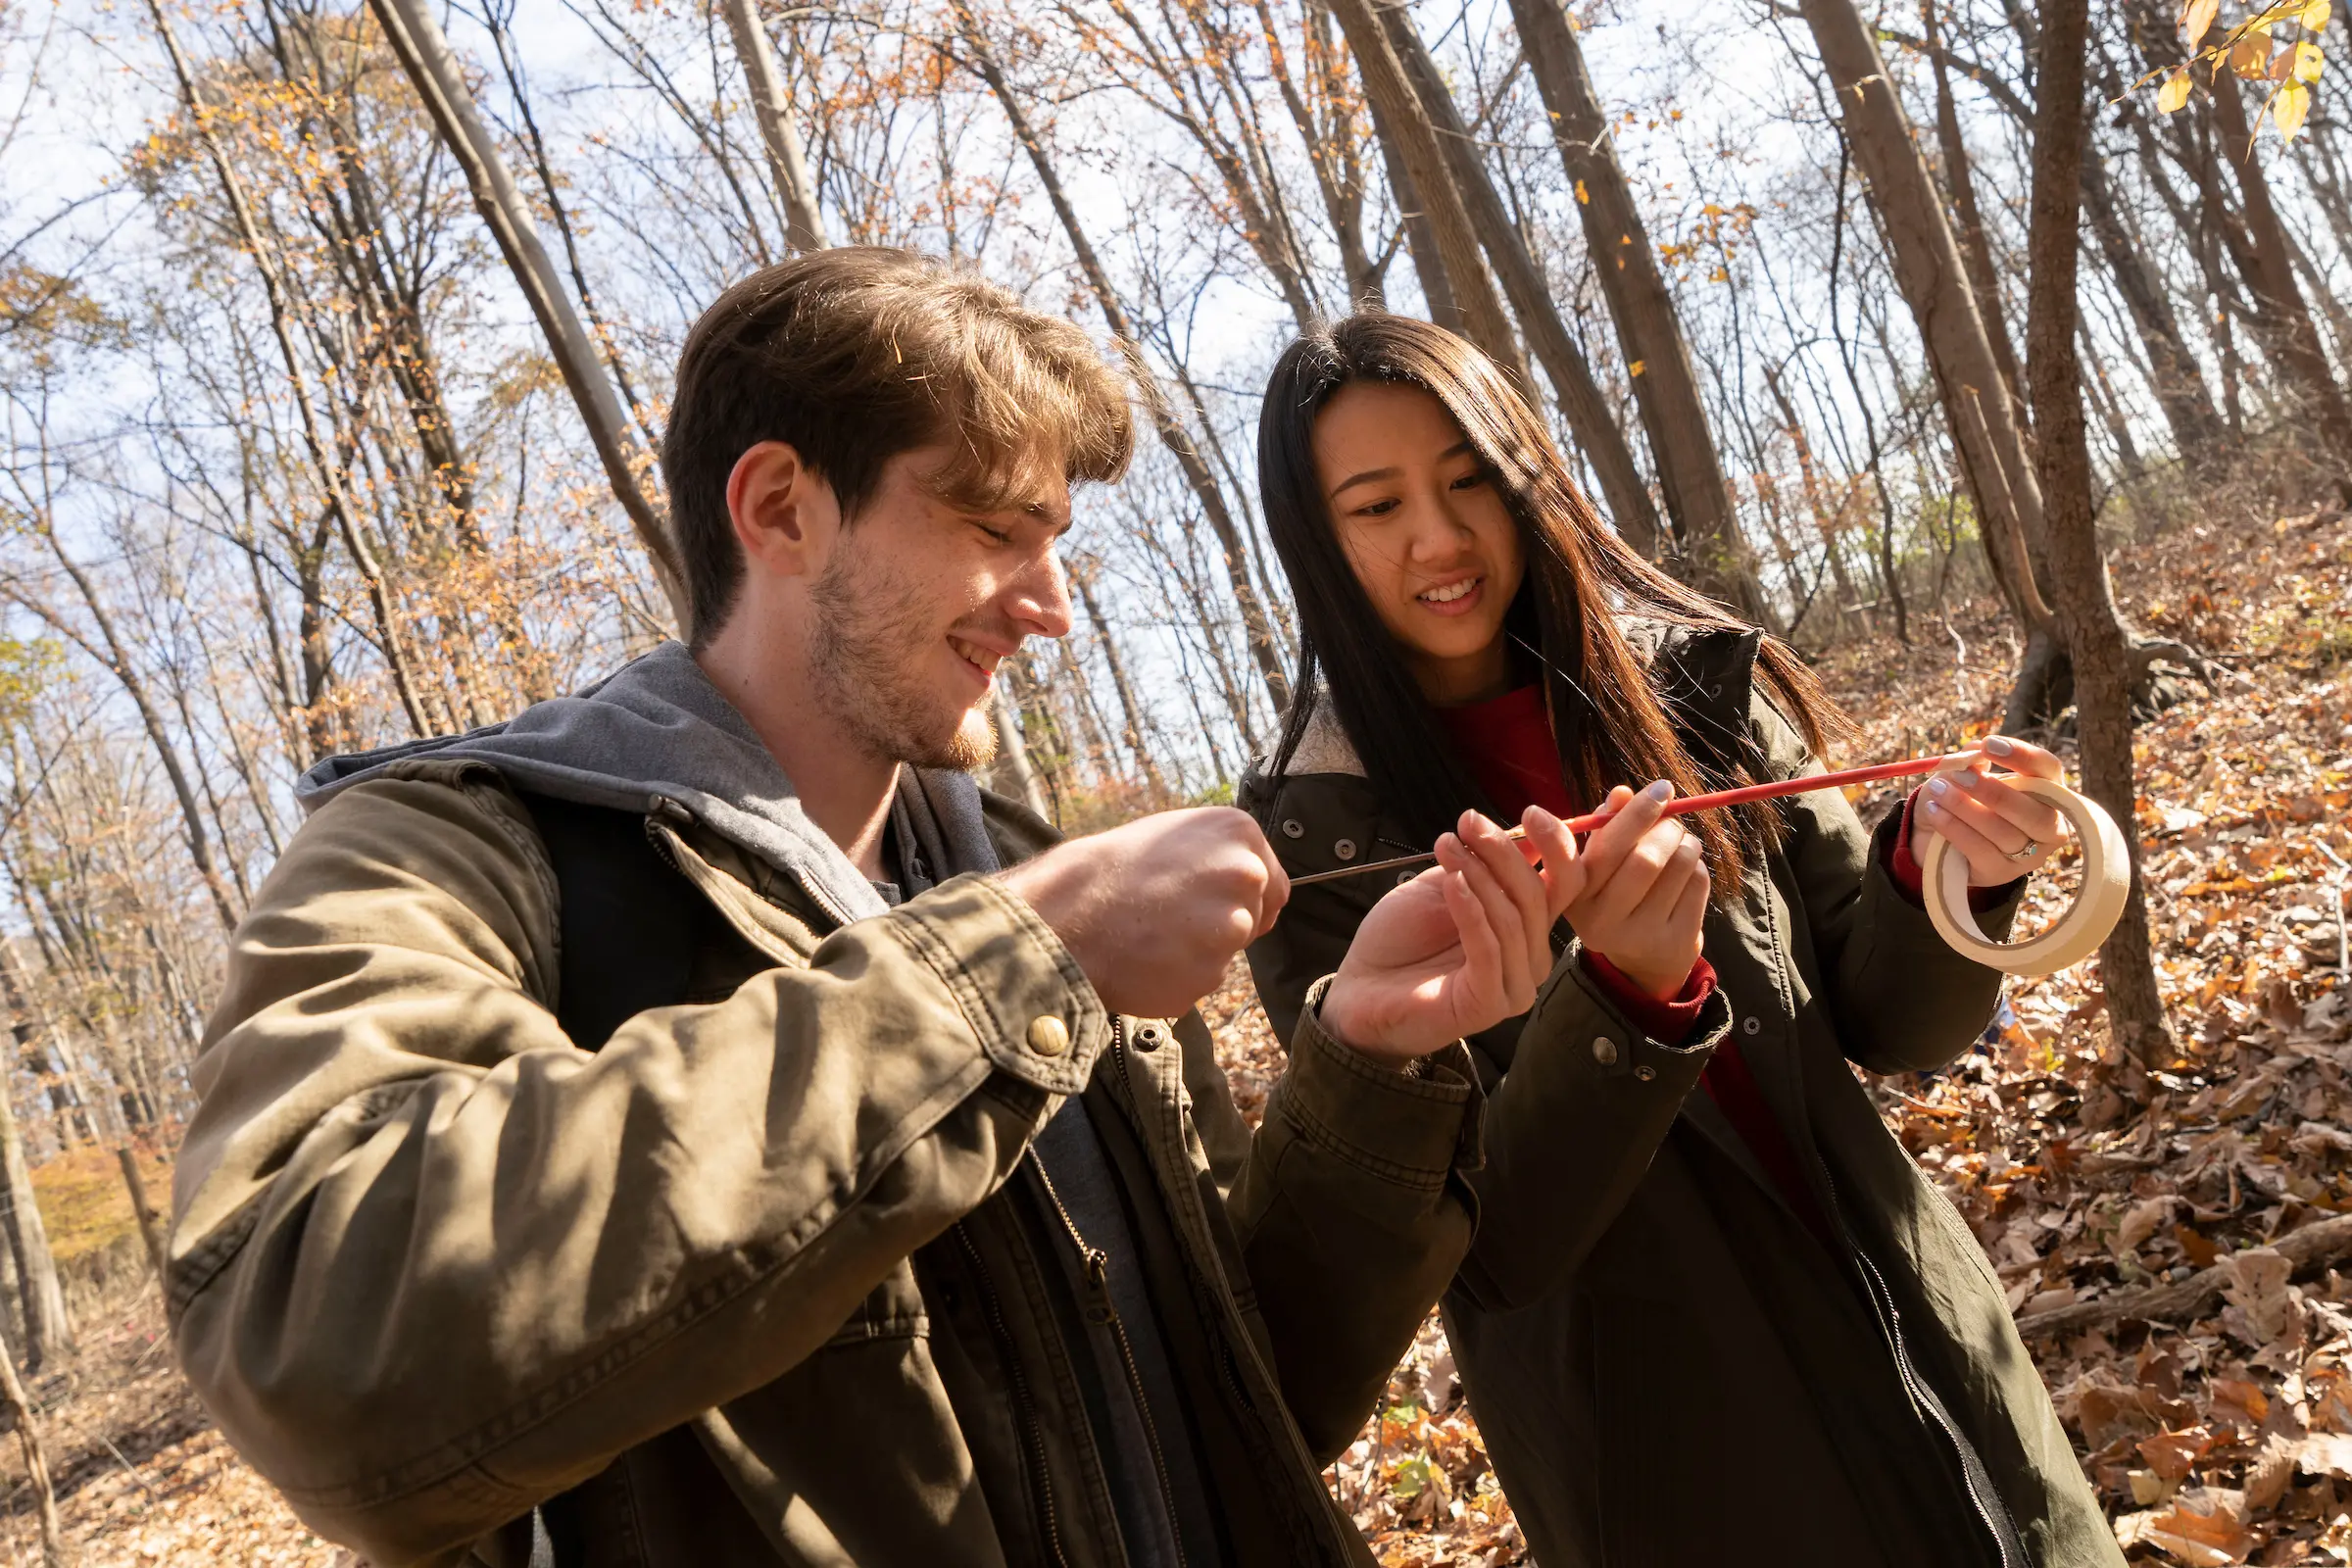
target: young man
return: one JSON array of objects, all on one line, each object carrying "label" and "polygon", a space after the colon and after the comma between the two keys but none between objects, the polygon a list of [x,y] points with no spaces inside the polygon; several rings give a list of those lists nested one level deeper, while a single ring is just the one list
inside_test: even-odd
[{"label": "young man", "polygon": [[179,1160],[168,1295],[180,1360],[226,1434],[315,1527],[385,1568],[406,1564],[1161,1564],[1370,1562],[1316,1472],[1349,1438],[1468,1243],[1459,1165],[1475,1146],[1476,1091],[1456,1036],[1527,1004],[1529,963],[1563,900],[1492,834],[1389,899],[1298,1037],[1259,1133],[1243,1129],[1192,1004],[1279,911],[1288,884],[1255,825],[1237,810],[1175,811],[1057,848],[1045,824],[968,781],[994,744],[981,710],[1000,661],[1071,623],[1055,552],[1073,481],[1114,478],[1132,441],[1122,386],[1077,331],[982,283],[899,252],[841,249],[773,267],[725,293],[688,338],[663,461],[694,606],[694,637],[494,729],[322,763],[302,785],[312,812],[240,928],[196,1076],[203,1102]]}]

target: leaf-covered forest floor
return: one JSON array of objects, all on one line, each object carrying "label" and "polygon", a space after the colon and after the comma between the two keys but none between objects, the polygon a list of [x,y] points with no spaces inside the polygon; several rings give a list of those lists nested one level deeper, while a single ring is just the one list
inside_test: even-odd
[{"label": "leaf-covered forest floor", "polygon": [[[2093,965],[2010,986],[2008,1010],[1977,1051],[1945,1071],[1872,1084],[1890,1125],[1970,1222],[2023,1317],[2223,1269],[2226,1288],[2193,1317],[2029,1340],[2086,1466],[2134,1559],[2202,1565],[2352,1561],[2352,1243],[2330,1250],[2348,1260],[2297,1271],[2274,1246],[2352,1208],[2352,1004],[2343,996],[2337,903],[2352,835],[2352,523],[2333,512],[2249,521],[2216,512],[2115,556],[2116,592],[2134,621],[2222,655],[2230,674],[2142,726],[2140,818],[2160,965],[2180,1042],[2179,1058],[2143,1072],[2110,1048]],[[68,1369],[33,1382],[68,1532],[88,1568],[164,1563],[329,1565],[337,1559],[221,1442],[172,1366],[155,1291],[143,1282],[82,1310],[82,1348]],[[1331,1482],[1389,1565],[1496,1565],[1528,1560],[1434,1317],[1390,1386],[1385,1409],[1332,1472]],[[1854,762],[1945,749],[1984,733],[1997,716],[2016,647],[1989,605],[1914,620],[1908,647],[1886,635],[1846,644],[1824,661],[1824,676],[1866,732],[1844,755]],[[1281,1062],[1241,967],[1206,1007],[1242,1106],[1254,1117]],[[0,1439],[0,1547],[13,1565],[39,1561],[29,1499],[15,1443]],[[2035,895],[2045,916],[2071,889],[2063,872]],[[1892,805],[1894,787],[1857,803],[1868,816]]]}]

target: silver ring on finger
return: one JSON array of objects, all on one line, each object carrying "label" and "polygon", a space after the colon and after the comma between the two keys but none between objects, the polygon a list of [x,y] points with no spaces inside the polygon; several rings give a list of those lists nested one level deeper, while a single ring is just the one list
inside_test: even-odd
[{"label": "silver ring on finger", "polygon": [[2004,857],[2011,862],[2023,862],[2034,858],[2040,854],[2043,847],[2035,840],[2029,836],[2021,849]]}]

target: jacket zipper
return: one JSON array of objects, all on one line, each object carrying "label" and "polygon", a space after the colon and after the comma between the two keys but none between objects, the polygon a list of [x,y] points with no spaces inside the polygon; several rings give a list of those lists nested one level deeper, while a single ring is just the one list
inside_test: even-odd
[{"label": "jacket zipper", "polygon": [[959,1220],[953,1230],[971,1269],[1004,1354],[1005,1369],[1012,1384],[1015,1402],[1035,1477],[1035,1491],[1054,1563],[1069,1568],[1059,1533],[1044,1433],[999,1299],[983,1260],[965,1223]]},{"label": "jacket zipper", "polygon": [[[1246,1343],[1248,1330],[1229,1306],[1220,1332],[1213,1337],[1218,1370],[1236,1410],[1262,1422],[1259,1403],[1245,1385],[1235,1346],[1237,1338]],[[1305,1495],[1303,1515],[1292,1522],[1302,1525],[1306,1535],[1317,1546],[1328,1548],[1329,1495],[1317,1478]],[[1128,1055],[1123,1050],[1113,1054],[1117,1087],[1126,1100],[1128,1110],[1140,1123],[1143,1116],[1143,1098],[1139,1095]],[[1172,1194],[1180,1204],[1193,1189],[1178,1186]],[[1187,1261],[1197,1278],[1202,1271],[1198,1258]],[[1170,1179],[1161,1172],[1163,1193],[1170,1191]],[[1233,1298],[1211,1290],[1210,1294],[1230,1303]],[[1348,1560],[1344,1550],[1339,1560]],[[1312,1475],[1314,1468],[1310,1461],[1307,1468]]]},{"label": "jacket zipper", "polygon": [[[2014,1524],[2008,1521],[2006,1507],[1987,1500],[1979,1485],[1972,1446],[1912,1361],[1901,1327],[1900,1312],[1876,1263],[1860,1246],[1844,1219],[1840,1205],[1833,1209],[1850,1257],[1860,1268],[1907,1394],[1916,1408],[1948,1443],[1959,1465],[1964,1492],[1995,1547],[2001,1568],[2033,1568],[2012,1545]],[[1834,1206],[1838,1203],[1836,1178],[1815,1156],[1830,1187]]]},{"label": "jacket zipper", "polygon": [[[1179,1565],[1185,1561],[1173,1487],[1128,1332],[1111,1298],[1107,1281],[1107,1253],[1087,1244],[1041,1161],[1037,1161],[1037,1173],[1051,1202],[1083,1261],[1092,1302],[1085,1309],[1089,1319],[1106,1326],[1117,1348],[1154,1469]],[[1110,1050],[1115,1055],[1123,1051],[1125,1038],[1124,1018],[1113,1016]]]}]

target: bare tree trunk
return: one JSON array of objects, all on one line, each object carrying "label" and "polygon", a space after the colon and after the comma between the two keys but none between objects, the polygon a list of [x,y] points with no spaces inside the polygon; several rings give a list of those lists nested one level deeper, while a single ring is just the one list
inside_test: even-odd
[{"label": "bare tree trunk", "polygon": [[534,220],[492,137],[476,112],[462,72],[431,9],[419,0],[369,0],[369,7],[447,145],[465,172],[477,209],[498,243],[513,275],[530,305],[550,354],[564,380],[602,463],[612,493],[630,518],[681,631],[691,630],[692,606],[687,602],[682,564],[663,514],[640,481],[640,469],[650,469],[650,460],[637,443],[586,333],[538,236]]},{"label": "bare tree trunk", "polygon": [[1374,10],[1375,0],[1330,0],[1330,8],[1348,42],[1368,101],[1374,106],[1378,132],[1394,149],[1412,182],[1460,318],[1459,332],[1526,385],[1525,368],[1500,299],[1481,258],[1478,239],[1447,168],[1436,134]]},{"label": "bare tree trunk", "polygon": [[1467,336],[1461,312],[1455,300],[1439,248],[1434,227],[1394,138],[1386,133],[1378,104],[1368,106],[1390,191],[1398,208],[1407,255],[1411,259],[1430,320],[1457,334]]},{"label": "bare tree trunk", "polygon": [[1133,690],[1109,623],[1102,613],[1093,583],[1099,567],[1094,562],[1074,563],[1071,577],[1096,632],[1123,710],[1126,746],[1140,769],[1154,804],[1168,798],[1167,788],[1151,752],[1142,708]]},{"label": "bare tree trunk", "polygon": [[0,1341],[0,1396],[17,1432],[37,1510],[44,1568],[64,1568],[74,1560],[64,1535],[46,1455],[35,1425],[32,1412],[9,1347]]},{"label": "bare tree trunk", "polygon": [[159,1218],[149,1200],[133,1145],[124,1144],[116,1151],[121,1171],[130,1198],[141,1236],[160,1286],[164,1285],[166,1278],[166,1250]]},{"label": "bare tree trunk", "polygon": [[[1360,147],[1348,107],[1342,99],[1328,8],[1310,1],[1301,9],[1301,28],[1307,53],[1307,82],[1326,107],[1320,119],[1289,65],[1269,0],[1253,0],[1269,52],[1271,73],[1311,164],[1328,220],[1335,235],[1348,290],[1348,312],[1380,305],[1382,266],[1375,264],[1365,246],[1362,231],[1364,182]],[[1396,183],[1401,171],[1391,163],[1391,184],[1402,203],[1406,187]]]},{"label": "bare tree trunk", "polygon": [[2265,320],[2272,328],[2281,366],[2308,403],[2308,417],[2338,469],[2338,481],[2352,494],[2352,479],[2342,467],[2352,462],[2352,404],[2348,404],[2328,361],[2316,326],[2294,275],[2285,233],[2272,198],[2267,174],[2256,153],[2233,72],[2225,69],[2213,76],[2215,123],[2222,149],[2239,185],[2243,210],[2243,234],[2232,233],[2226,214],[2216,214],[2233,246]]},{"label": "bare tree trunk", "polygon": [[[29,1171],[11,1097],[0,1089],[0,1231],[4,1231],[22,1300],[23,1335],[28,1368],[36,1371],[73,1345],[73,1327]],[[0,988],[7,992],[16,1048],[15,1060],[22,1061],[34,1049],[35,1024],[16,995],[12,968],[0,971]]]},{"label": "bare tree trunk", "polygon": [[720,0],[735,42],[780,201],[787,220],[786,240],[791,249],[804,252],[824,247],[827,241],[804,149],[792,115],[789,91],[755,0]]},{"label": "bare tree trunk", "polygon": [[992,685],[990,714],[1000,742],[996,782],[999,788],[1049,820],[1054,819],[1051,805],[1030,756],[1017,708],[1007,697],[1002,680]]},{"label": "bare tree trunk", "polygon": [[2012,401],[2019,399],[2022,388],[2016,355],[2007,332],[1997,270],[1993,265],[1987,232],[1975,194],[1972,167],[1958,120],[1943,52],[1938,44],[1937,7],[1931,1],[1922,12],[1936,83],[1936,133],[1954,216],[1958,220],[1956,238],[1987,337]]},{"label": "bare tree trunk", "polygon": [[1289,707],[1290,690],[1281,648],[1271,619],[1251,582],[1242,532],[1221,489],[1148,363],[1140,341],[1059,178],[1057,170],[1033,126],[965,0],[954,0],[973,68],[994,94],[1047,193],[1101,312],[1126,358],[1158,436],[1179,466],[1218,539],[1231,587],[1241,611],[1252,656],[1277,712]]},{"label": "bare tree trunk", "polygon": [[1872,34],[1851,0],[1797,0],[1830,76],[1847,147],[1862,173],[1890,250],[1896,281],[1922,337],[1949,430],[1996,564],[2008,578],[2013,605],[2025,626],[2028,646],[2005,723],[2018,726],[2043,711],[2049,690],[2063,679],[2064,642],[2034,580],[2030,558],[2044,551],[2044,516],[2038,480],[1952,231]]},{"label": "bare tree trunk", "polygon": [[1616,328],[1666,506],[1693,584],[1754,617],[1760,613],[1759,596],[1740,537],[1736,504],[1703,405],[1681,320],[1615,150],[1612,136],[1562,0],[1511,0],[1511,8],[1577,204],[1591,261]]},{"label": "bare tree trunk", "polygon": [[2100,973],[2116,1040],[2144,1063],[2169,1061],[2175,1048],[2153,965],[2134,808],[2132,639],[2118,617],[2096,533],[2077,340],[2082,154],[2087,118],[2083,98],[2088,0],[2045,0],[2040,12],[2040,60],[2029,253],[2033,258],[2029,318],[2029,367],[2043,493],[2049,507],[2049,550],[2060,615],[2072,657],[2084,788],[2123,827],[2132,858],[2132,884],[2123,917],[2100,951]]},{"label": "bare tree trunk", "polygon": [[1813,516],[1837,594],[1831,617],[1834,633],[1843,628],[1850,607],[1860,601],[1838,538],[1845,508],[1831,506],[1804,426],[1785,387],[1780,368],[1768,368],[1763,378],[1782,416],[1783,424],[1791,441],[1807,505]]},{"label": "bare tree trunk", "polygon": [[[1552,384],[1572,433],[1599,479],[1605,503],[1625,539],[1645,557],[1657,557],[1660,544],[1658,517],[1632,451],[1582,350],[1568,329],[1518,226],[1511,221],[1457,107],[1404,8],[1384,10],[1390,41],[1433,129],[1461,200],[1533,351]],[[1667,457],[1652,431],[1652,446],[1664,488],[1673,496]],[[1728,599],[1735,594],[1710,586]]]},{"label": "bare tree trunk", "polygon": [[2225,430],[2173,308],[2171,297],[2144,251],[2132,242],[2120,214],[2105,165],[2094,147],[2085,146],[2082,166],[2083,197],[2088,223],[2148,355],[2152,387],[2180,455],[2193,473],[2209,469],[2217,458]]}]

